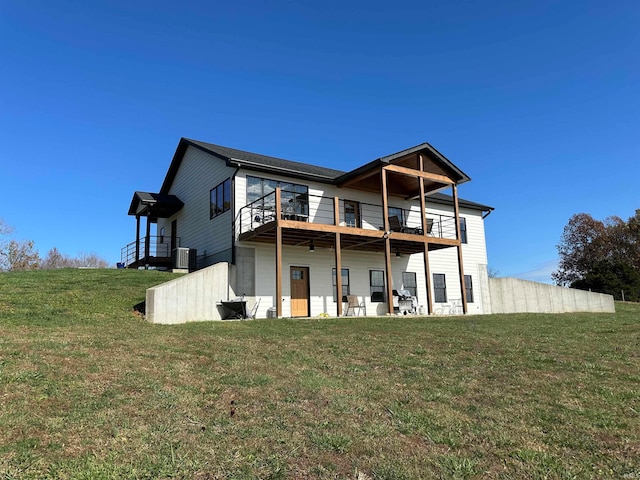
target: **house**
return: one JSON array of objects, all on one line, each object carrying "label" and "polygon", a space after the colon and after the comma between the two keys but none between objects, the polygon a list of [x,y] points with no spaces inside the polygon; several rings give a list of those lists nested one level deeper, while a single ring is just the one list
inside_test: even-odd
[{"label": "house", "polygon": [[[246,298],[258,317],[276,316],[297,317],[346,314],[347,299],[355,299],[359,314],[377,315],[418,310],[425,313],[482,313],[490,309],[484,222],[492,207],[459,198],[458,187],[471,179],[459,168],[427,142],[344,171],[281,159],[198,141],[181,138],[159,193],[135,192],[128,214],[136,217],[136,240],[123,249],[122,262],[128,267],[173,268],[179,253],[188,251],[190,271],[216,265],[228,265],[229,273],[226,279],[233,294]],[[399,308],[398,299],[412,298],[413,310]]]}]

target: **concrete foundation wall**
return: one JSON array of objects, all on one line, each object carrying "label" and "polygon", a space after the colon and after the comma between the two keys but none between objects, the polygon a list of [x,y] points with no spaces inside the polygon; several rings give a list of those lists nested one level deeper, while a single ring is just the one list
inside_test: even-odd
[{"label": "concrete foundation wall", "polygon": [[513,278],[489,278],[489,285],[492,313],[514,313],[521,312],[544,313],[586,312],[615,312],[615,308],[613,296],[609,295],[561,287]]},{"label": "concrete foundation wall", "polygon": [[149,322],[163,324],[175,324],[193,321],[214,320],[220,320],[223,312],[218,304],[221,300],[227,300],[236,296],[230,286],[230,265],[226,263],[219,263],[214,265],[148,289],[146,295],[146,317]]}]

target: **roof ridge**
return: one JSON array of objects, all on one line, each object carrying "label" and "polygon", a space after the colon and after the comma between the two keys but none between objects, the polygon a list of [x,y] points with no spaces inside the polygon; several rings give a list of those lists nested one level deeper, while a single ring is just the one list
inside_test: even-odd
[{"label": "roof ridge", "polygon": [[185,141],[196,145],[220,156],[246,164],[251,164],[272,169],[290,170],[293,167],[299,167],[294,170],[301,174],[323,177],[328,180],[333,180],[346,172],[343,171],[318,165],[271,156],[211,143],[185,138]]}]

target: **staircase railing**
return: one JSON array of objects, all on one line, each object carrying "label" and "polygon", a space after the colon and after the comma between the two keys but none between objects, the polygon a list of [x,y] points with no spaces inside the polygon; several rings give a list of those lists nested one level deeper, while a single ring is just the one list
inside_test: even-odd
[{"label": "staircase railing", "polygon": [[[121,262],[125,267],[145,258],[147,254],[146,245],[146,237],[141,237],[138,244],[138,242],[134,241],[121,248]],[[165,236],[149,236],[149,245],[148,256],[158,258],[168,258],[172,255],[170,242],[167,242],[168,238]],[[180,245],[179,237],[176,240],[176,248]],[[136,259],[136,251],[138,254]]]}]

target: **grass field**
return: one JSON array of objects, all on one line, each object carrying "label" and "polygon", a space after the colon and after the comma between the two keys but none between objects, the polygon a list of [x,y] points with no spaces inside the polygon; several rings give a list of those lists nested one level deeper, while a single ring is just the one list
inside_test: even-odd
[{"label": "grass field", "polygon": [[144,289],[165,280],[169,274],[121,270],[64,270],[60,271],[0,274],[0,478],[102,479],[121,478],[248,479],[308,478],[333,479],[495,478],[500,479],[640,478],[640,305],[617,303],[617,314],[532,314],[426,318],[389,318],[291,319],[198,323],[175,326],[149,325],[130,308],[144,298]]}]

